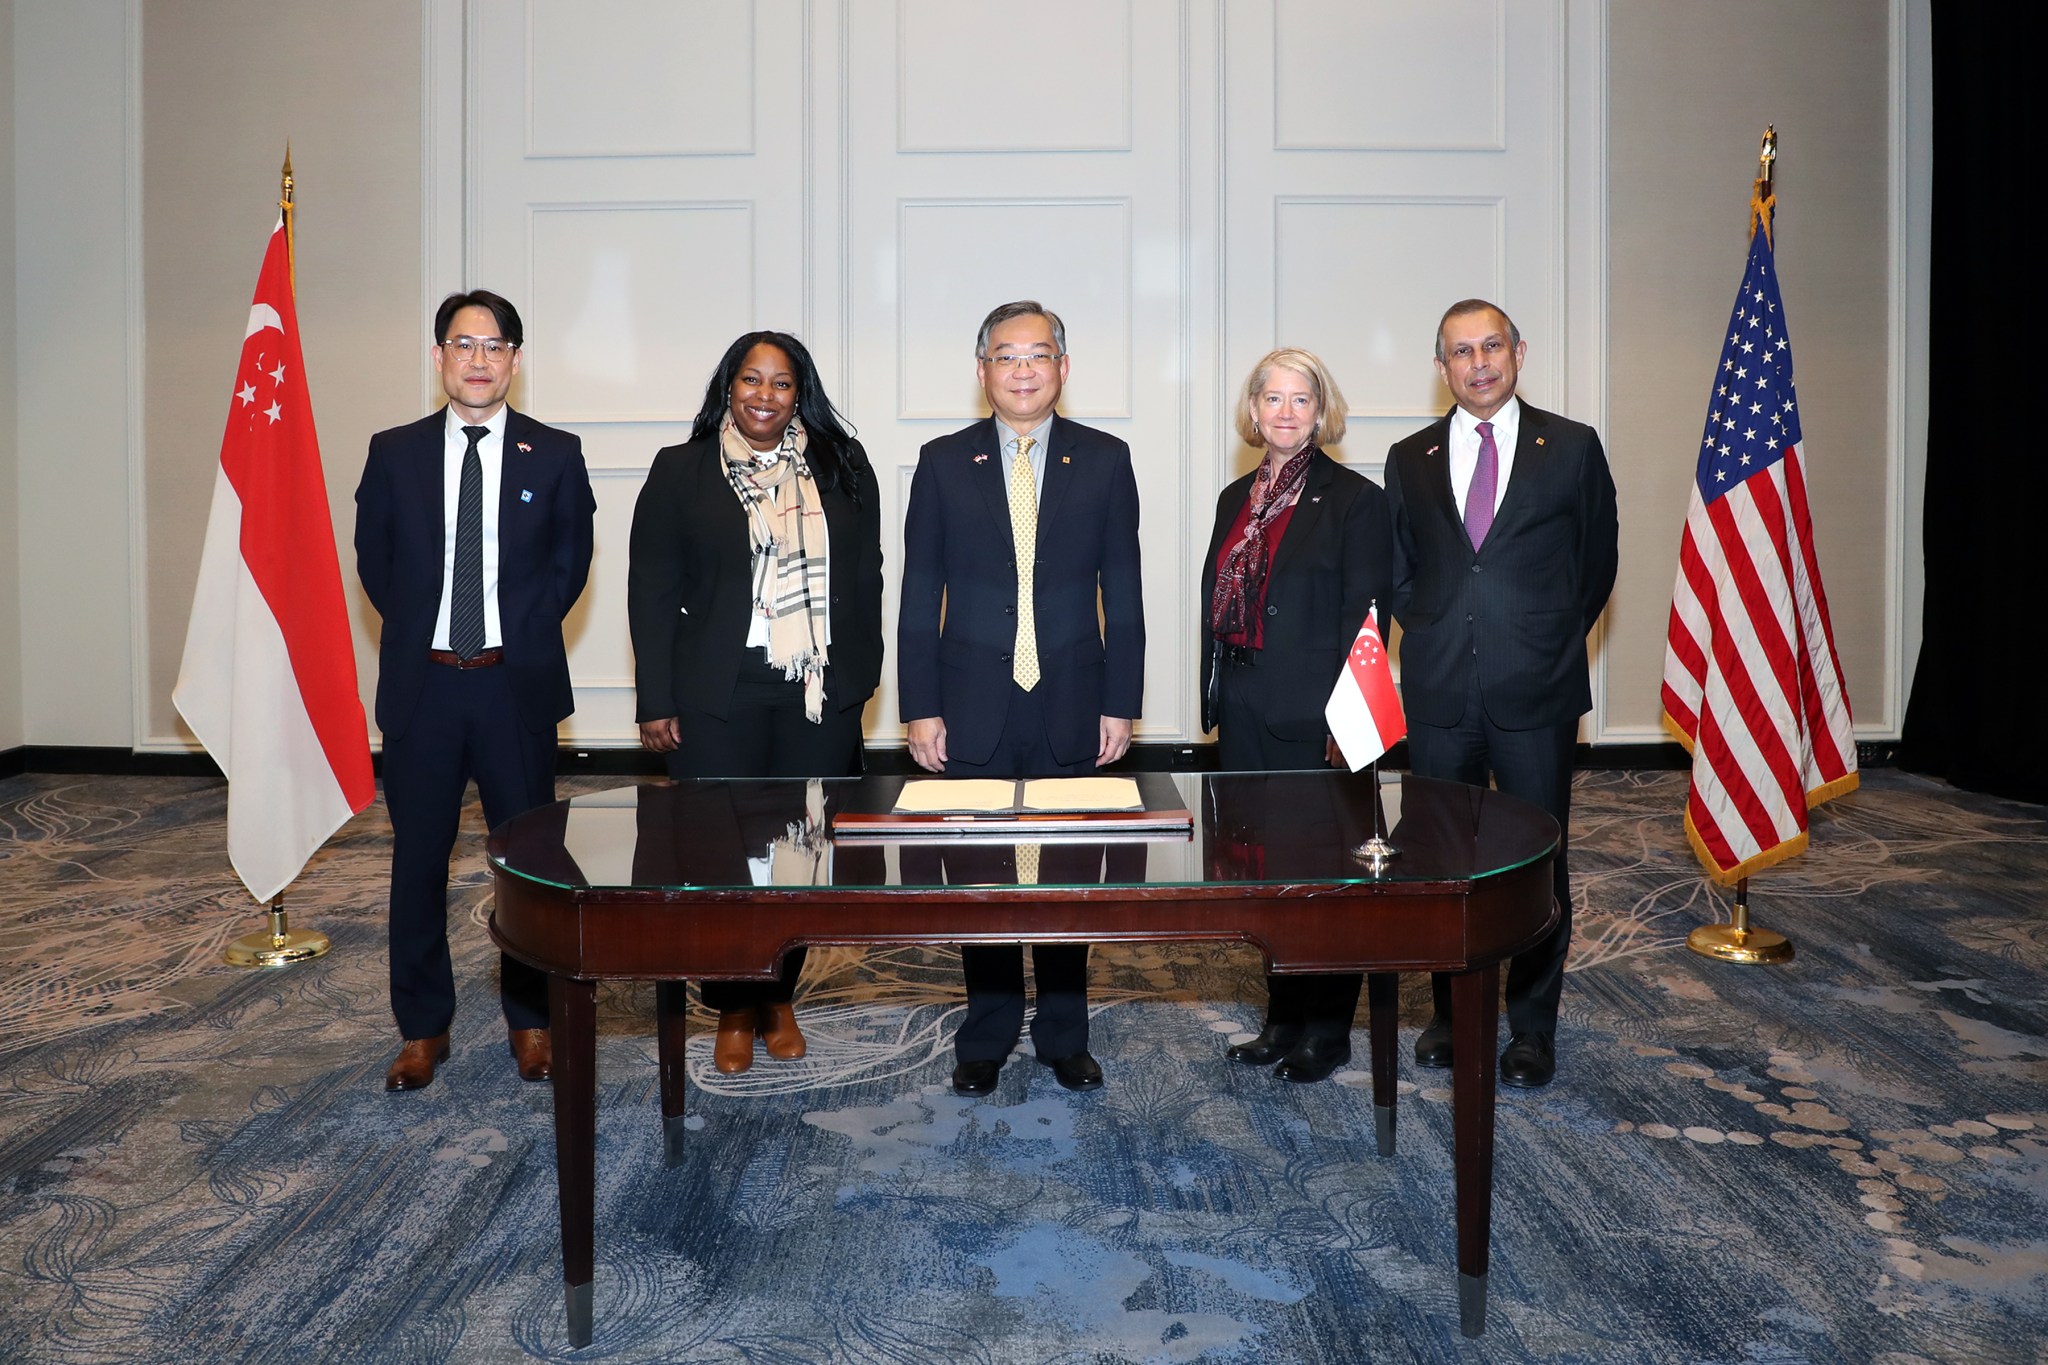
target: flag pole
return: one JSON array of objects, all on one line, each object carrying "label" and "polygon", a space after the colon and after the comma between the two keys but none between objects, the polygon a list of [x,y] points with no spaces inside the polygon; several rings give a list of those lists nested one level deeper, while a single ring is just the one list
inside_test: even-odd
[{"label": "flag pole", "polygon": [[1371,807],[1372,833],[1369,839],[1350,850],[1352,856],[1368,863],[1371,874],[1376,877],[1382,874],[1388,861],[1399,854],[1401,850],[1383,837],[1381,827],[1383,822],[1381,791],[1377,757],[1368,766],[1372,780],[1370,803]]},{"label": "flag pole", "polygon": [[[318,957],[328,952],[331,945],[328,936],[317,931],[289,928],[284,893],[280,890],[269,903],[269,930],[249,934],[232,941],[225,950],[224,959],[228,965],[247,967],[278,967]],[[288,273],[294,296],[296,291],[293,221],[294,180],[288,142],[281,174],[281,196],[279,202],[285,232]]]},{"label": "flag pole", "polygon": [[[1778,964],[1792,960],[1795,947],[1786,936],[1767,929],[1753,929],[1749,924],[1748,877],[1744,875],[1736,883],[1729,923],[1696,927],[1688,936],[1687,945],[1695,953],[1723,961],[1745,965]],[[1777,138],[1774,125],[1767,125],[1761,140],[1758,175],[1754,183],[1750,209],[1750,232],[1764,231],[1767,242],[1772,242],[1772,217],[1775,207],[1773,171],[1777,153]]]}]

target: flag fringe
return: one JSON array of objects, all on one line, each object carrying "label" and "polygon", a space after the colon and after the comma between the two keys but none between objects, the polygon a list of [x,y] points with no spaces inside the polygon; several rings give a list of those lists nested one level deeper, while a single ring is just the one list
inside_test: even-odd
[{"label": "flag fringe", "polygon": [[1799,855],[1807,849],[1810,834],[1803,830],[1791,838],[1769,849],[1764,850],[1726,870],[1716,866],[1688,811],[1683,820],[1688,839],[1707,877],[1718,885],[1732,887],[1742,879]]},{"label": "flag fringe", "polygon": [[1694,740],[1667,711],[1660,713],[1660,722],[1669,735],[1691,755],[1694,751]]},{"label": "flag fringe", "polygon": [[1852,771],[1841,777],[1806,792],[1806,806],[1810,810],[1836,797],[1857,789],[1860,784],[1860,772]]}]

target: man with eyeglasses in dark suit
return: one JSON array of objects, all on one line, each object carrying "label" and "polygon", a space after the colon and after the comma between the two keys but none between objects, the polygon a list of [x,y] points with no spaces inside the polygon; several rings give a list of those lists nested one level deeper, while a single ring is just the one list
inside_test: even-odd
[{"label": "man with eyeglasses in dark suit", "polygon": [[[429,356],[449,403],[425,419],[373,435],[357,499],[356,549],[359,579],[383,621],[375,715],[383,737],[383,787],[394,838],[389,917],[391,1003],[404,1042],[384,1081],[390,1092],[422,1089],[448,1054],[455,995],[446,925],[449,864],[467,783],[475,780],[488,827],[553,799],[558,722],[574,709],[561,623],[585,585],[592,554],[594,501],[578,438],[510,409],[505,400],[520,365],[523,328],[515,307],[493,292],[477,290],[448,296],[438,308]],[[501,953],[501,998],[510,1048],[522,1080],[545,1081],[552,1074],[546,975]]]},{"label": "man with eyeglasses in dark suit", "polygon": [[[993,415],[922,448],[907,507],[898,650],[899,708],[913,761],[933,772],[1000,778],[1089,774],[1126,753],[1141,700],[1144,634],[1139,561],[1137,488],[1128,446],[1118,438],[1057,416],[1054,410],[1069,371],[1064,323],[1034,300],[1001,305],[986,316],[976,341],[977,373]],[[989,1093],[1021,1032],[1025,999],[1020,945],[962,946],[969,1009],[957,1035],[953,1089],[969,1096]],[[1038,1005],[1031,1029],[1035,1052],[1068,1090],[1101,1087],[1102,1071],[1088,1051],[1087,945],[1039,944],[1032,949]],[[1036,881],[1037,847],[1017,847],[1018,882]]]}]

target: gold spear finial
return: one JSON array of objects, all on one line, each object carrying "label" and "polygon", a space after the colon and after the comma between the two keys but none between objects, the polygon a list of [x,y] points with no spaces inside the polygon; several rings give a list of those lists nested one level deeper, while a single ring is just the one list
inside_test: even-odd
[{"label": "gold spear finial", "polygon": [[286,236],[288,269],[291,285],[295,296],[296,289],[294,211],[294,178],[289,139],[281,172],[281,197],[279,203]]},{"label": "gold spear finial", "polygon": [[1750,208],[1750,230],[1752,235],[1761,227],[1768,243],[1774,244],[1772,237],[1772,216],[1775,206],[1773,183],[1774,164],[1777,157],[1777,137],[1774,124],[1766,127],[1761,139],[1758,174],[1754,183]]}]

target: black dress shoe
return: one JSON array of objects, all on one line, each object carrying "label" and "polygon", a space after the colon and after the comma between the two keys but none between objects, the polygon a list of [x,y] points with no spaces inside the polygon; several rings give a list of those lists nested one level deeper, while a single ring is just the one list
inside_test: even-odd
[{"label": "black dress shoe", "polygon": [[1324,1080],[1350,1059],[1351,1050],[1348,1036],[1339,1035],[1334,1037],[1305,1037],[1281,1060],[1274,1072],[1279,1078],[1296,1083],[1311,1083]]},{"label": "black dress shoe", "polygon": [[1000,1060],[958,1061],[952,1073],[951,1086],[956,1093],[967,1096],[978,1096],[988,1094],[995,1089],[1002,1064]]},{"label": "black dress shoe", "polygon": [[1053,1070],[1055,1078],[1061,1086],[1071,1091],[1091,1091],[1101,1088],[1104,1082],[1103,1072],[1091,1054],[1084,1050],[1065,1057],[1054,1059],[1040,1059]]},{"label": "black dress shoe", "polygon": [[1555,1058],[1552,1034],[1539,1032],[1513,1033],[1499,1060],[1498,1077],[1502,1083],[1522,1088],[1540,1088],[1550,1083],[1555,1073]]},{"label": "black dress shoe", "polygon": [[1232,1061],[1255,1066],[1269,1065],[1281,1059],[1302,1039],[1303,1027],[1299,1023],[1284,1024],[1268,1021],[1259,1035],[1248,1041],[1231,1046],[1225,1055]]},{"label": "black dress shoe", "polygon": [[1450,1021],[1439,1016],[1434,1018],[1418,1037],[1414,1051],[1414,1059],[1419,1066],[1436,1069],[1450,1068],[1453,1064],[1452,1030]]}]

